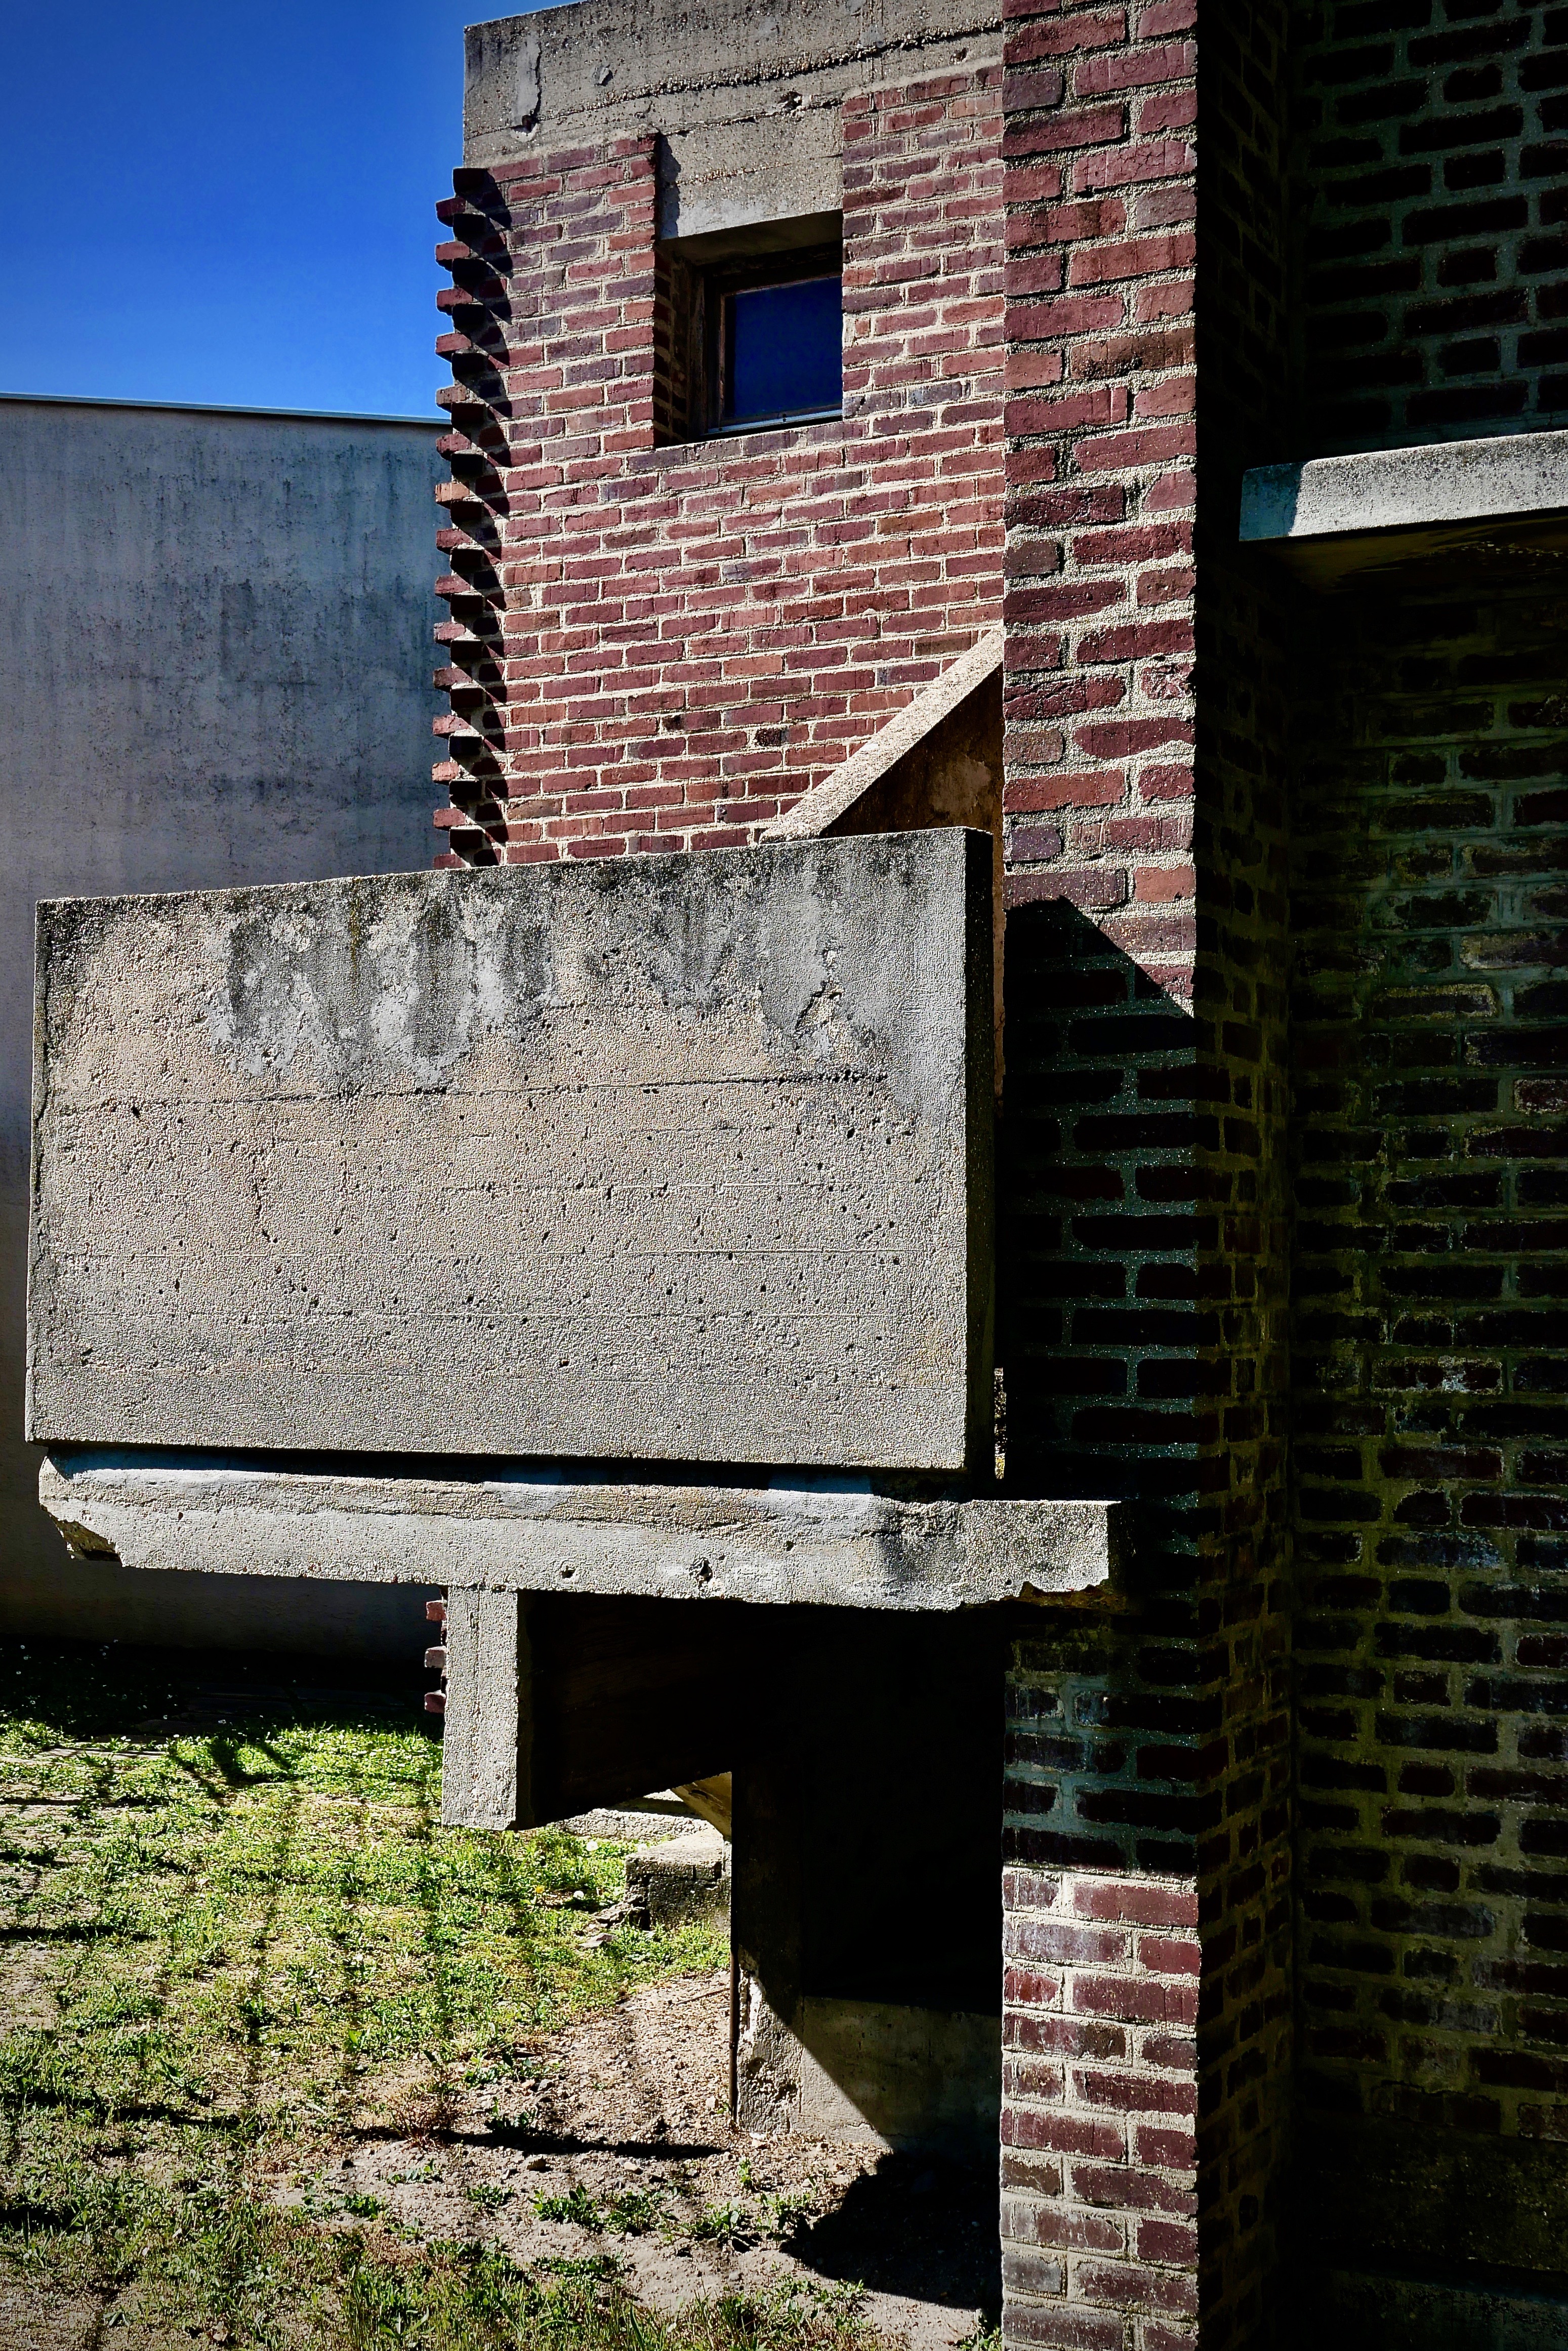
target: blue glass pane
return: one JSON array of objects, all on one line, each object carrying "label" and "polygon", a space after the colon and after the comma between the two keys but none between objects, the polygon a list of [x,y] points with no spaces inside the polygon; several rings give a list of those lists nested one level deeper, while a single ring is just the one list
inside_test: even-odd
[{"label": "blue glass pane", "polygon": [[839,406],[841,400],[841,280],[833,277],[742,292],[731,298],[732,350],[726,415],[728,421]]}]

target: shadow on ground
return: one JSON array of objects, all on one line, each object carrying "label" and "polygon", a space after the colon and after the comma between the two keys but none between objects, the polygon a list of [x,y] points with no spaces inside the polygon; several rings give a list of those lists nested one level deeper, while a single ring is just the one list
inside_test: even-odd
[{"label": "shadow on ground", "polygon": [[859,2281],[870,2290],[956,2309],[981,2309],[992,2324],[999,2313],[1001,2295],[995,2168],[894,2152],[849,2188],[834,2212],[787,2243],[793,2259],[828,2281]]}]

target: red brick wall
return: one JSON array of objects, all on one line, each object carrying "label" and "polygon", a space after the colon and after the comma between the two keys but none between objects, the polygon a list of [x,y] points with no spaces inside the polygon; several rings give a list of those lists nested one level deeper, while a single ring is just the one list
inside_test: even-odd
[{"label": "red brick wall", "polygon": [[1007,37],[1009,356],[1007,786],[1010,906],[1062,895],[1089,911],[1139,965],[1181,993],[1189,989],[1194,932],[1190,839],[1193,620],[1195,155],[1188,141],[1197,99],[1186,0],[1143,8],[1131,40],[1124,9],[1019,11]]},{"label": "red brick wall", "polygon": [[1303,14],[1298,94],[1299,350],[1302,396],[1292,431],[1281,430],[1276,458],[1568,423],[1568,16],[1545,0],[1458,8],[1438,0],[1323,0]]},{"label": "red brick wall", "polygon": [[451,788],[450,856],[462,862],[744,844],[996,620],[1000,593],[1001,334],[999,72],[985,69],[846,99],[843,109],[845,361],[843,421],[693,445],[654,445],[655,293],[653,141],[539,158],[489,175],[460,174],[451,225],[490,244],[491,270],[445,249],[476,297],[455,314],[471,350],[455,354],[484,395],[453,452],[474,488],[451,513],[455,732],[437,778]]},{"label": "red brick wall", "polygon": [[1004,2272],[1010,2342],[1123,2351],[1129,2322],[1136,2326],[1139,2351],[1175,2351],[1189,2343],[1197,2311],[1197,2194],[1193,2136],[1197,2099],[1192,2055],[1200,1959],[1195,1891],[1160,1877],[1009,1869],[1004,1877],[1005,1935],[1002,2192]]},{"label": "red brick wall", "polygon": [[[1527,2151],[1560,2152],[1568,2085],[1568,1901],[1557,1699],[1563,1374],[1542,1334],[1558,1296],[1562,1085],[1548,958],[1562,949],[1561,729],[1548,603],[1340,602],[1318,636],[1286,580],[1235,544],[1241,469],[1320,447],[1552,422],[1563,268],[1552,185],[1561,8],[1444,18],[1425,0],[1329,6],[1299,20],[1310,263],[1292,281],[1284,225],[1285,0],[1242,0],[1200,27],[1192,0],[1070,7],[1018,0],[1004,67],[845,104],[845,421],[708,447],[655,446],[659,329],[649,148],[552,158],[465,186],[457,209],[489,252],[460,258],[459,368],[478,384],[455,457],[453,857],[522,858],[747,841],[994,618],[1005,588],[1008,1076],[1000,1155],[1008,1489],[1124,1497],[1132,1537],[1122,1612],[1042,1611],[1009,1677],[1003,2220],[1009,2343],[1145,2351],[1266,2338],[1291,2126],[1291,1593],[1285,1447],[1287,830],[1299,825],[1301,1168],[1298,1531],[1311,1604],[1301,1657],[1306,2150],[1297,2210],[1364,2176],[1395,2214],[1394,2168],[1333,2132],[1404,2127],[1507,2151],[1521,2214],[1548,2209]],[[1525,2260],[1494,2206],[1488,2222],[1440,2223],[1457,2258]],[[1322,747],[1292,782],[1291,747],[1316,726]],[[1354,2197],[1329,2232],[1354,2248]],[[1473,2210],[1465,2160],[1448,2213]]]},{"label": "red brick wall", "polygon": [[[1190,2012],[1111,2053],[1046,2019],[1066,2057],[1060,2091],[1039,2071],[1010,2075],[1009,2342],[1161,2346],[1259,2340],[1270,2325],[1291,2050],[1288,1648],[1284,1467],[1285,613],[1239,565],[1234,529],[1239,473],[1287,387],[1281,168],[1283,10],[1239,6],[1209,36],[1187,6],[1018,15],[1008,36],[1009,252],[1008,545],[1009,1083],[1004,1155],[1009,1482],[1128,1496],[1136,1530],[1126,1616],[1094,1628],[1064,1616],[1019,1646],[1013,1680],[1008,1836],[1025,1942],[1038,1890],[1063,1873],[1057,1909],[1164,1901],[1197,1964]],[[1089,2202],[1124,2231],[1135,2272],[1082,2260],[1053,2273],[1030,2249],[1079,2238]],[[1093,1946],[1124,2021],[1153,2017],[1135,1939]],[[1019,2171],[1031,2130],[1077,2161]],[[1027,2048],[1041,2022],[1015,1991],[1008,2039]]]}]

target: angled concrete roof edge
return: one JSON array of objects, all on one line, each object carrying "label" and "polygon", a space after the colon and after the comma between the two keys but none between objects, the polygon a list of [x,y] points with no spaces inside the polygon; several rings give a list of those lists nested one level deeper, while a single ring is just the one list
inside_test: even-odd
[{"label": "angled concrete roof edge", "polygon": [[1000,623],[985,632],[972,647],[922,689],[844,762],[806,794],[762,834],[764,840],[799,840],[818,838],[1002,664],[1004,632]]},{"label": "angled concrete roof edge", "polygon": [[1548,430],[1333,456],[1252,469],[1243,478],[1239,536],[1244,543],[1295,540],[1406,528],[1430,528],[1495,517],[1537,516],[1568,509],[1568,430]]}]

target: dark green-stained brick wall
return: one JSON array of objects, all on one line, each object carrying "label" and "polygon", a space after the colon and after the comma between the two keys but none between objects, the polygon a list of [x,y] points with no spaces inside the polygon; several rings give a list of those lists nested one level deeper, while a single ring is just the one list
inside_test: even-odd
[{"label": "dark green-stained brick wall", "polygon": [[[1568,601],[1551,558],[1536,566],[1472,549],[1446,578],[1330,598],[1312,606],[1301,672],[1304,755],[1295,807],[1294,1502],[1297,1566],[1301,2097],[1310,2166],[1324,2182],[1362,2149],[1360,2215],[1338,2215],[1339,2253],[1568,2266]],[[1522,2179],[1516,2215],[1474,2246],[1442,2214],[1500,2162]],[[1396,2184],[1416,2133],[1424,2146],[1419,2187]]]}]

